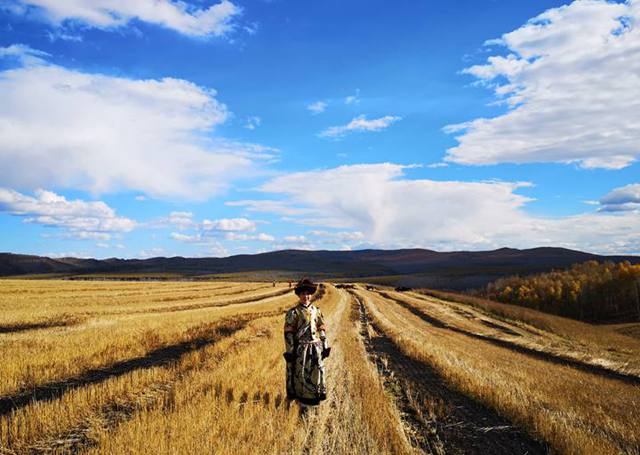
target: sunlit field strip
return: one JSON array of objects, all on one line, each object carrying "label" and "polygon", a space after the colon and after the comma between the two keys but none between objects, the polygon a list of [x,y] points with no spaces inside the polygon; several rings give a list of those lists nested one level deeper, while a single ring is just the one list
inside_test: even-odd
[{"label": "sunlit field strip", "polygon": [[125,282],[82,281],[74,281],[55,279],[47,280],[27,280],[3,278],[0,282],[5,293],[10,294],[41,297],[45,295],[53,293],[63,299],[70,298],[75,298],[84,294],[98,295],[119,293],[124,296],[135,296],[141,294],[158,294],[179,292],[197,289],[222,290],[240,286],[246,287],[252,285],[256,287],[264,286],[264,283],[223,282],[200,282],[202,283],[169,281]]},{"label": "sunlit field strip", "polygon": [[[231,288],[219,284],[213,287],[206,283],[202,283],[199,288],[192,286],[188,289],[181,290],[180,283],[126,283],[129,289],[137,292],[123,292],[116,287],[109,292],[92,292],[90,288],[85,292],[76,291],[65,281],[52,281],[47,288],[47,292],[40,295],[32,295],[20,293],[14,293],[13,287],[19,285],[29,287],[33,282],[21,280],[0,280],[0,325],[5,325],[20,319],[25,320],[29,318],[41,320],[47,317],[81,315],[108,311],[110,307],[122,310],[140,305],[147,306],[162,305],[166,298],[172,301],[199,298],[214,298],[228,296],[235,292],[257,292],[261,289],[271,290],[260,284],[239,284]],[[58,292],[63,288],[67,290],[68,294]],[[156,290],[161,290],[163,294],[157,295]],[[101,282],[95,286],[104,286]]]},{"label": "sunlit field strip", "polygon": [[295,301],[295,296],[288,294],[261,300],[254,303],[244,303],[169,313],[146,313],[95,318],[78,326],[34,331],[30,333],[0,335],[0,357],[7,360],[0,364],[0,377],[4,378],[0,386],[0,397],[14,394],[48,382],[75,376],[84,371],[101,367],[125,360],[131,357],[139,357],[150,351],[180,340],[186,330],[230,315],[243,314],[259,311],[269,311],[280,307],[283,303]]},{"label": "sunlit field strip", "polygon": [[24,331],[70,326],[109,316],[153,312],[166,312],[201,308],[238,302],[238,303],[265,298],[286,293],[290,289],[283,287],[255,288],[251,286],[247,289],[238,288],[231,292],[224,292],[218,293],[205,290],[198,292],[191,291],[190,294],[158,302],[153,300],[145,299],[132,302],[131,298],[127,297],[113,296],[94,297],[90,299],[90,308],[87,303],[87,299],[77,298],[73,305],[58,306],[54,304],[50,305],[43,301],[37,309],[27,310],[17,301],[13,306],[13,311],[4,311],[4,318],[0,320],[0,337],[4,334],[18,334]]},{"label": "sunlit field strip", "polygon": [[617,380],[604,378],[572,368],[543,361],[477,340],[470,340],[461,334],[433,327],[395,302],[385,300],[370,292],[358,291],[364,297],[368,309],[374,320],[397,344],[410,357],[431,364],[458,389],[477,398],[541,437],[560,453],[596,453],[600,454],[635,453],[640,445],[640,434],[637,423],[640,417],[640,388]]},{"label": "sunlit field strip", "polygon": [[283,316],[262,321],[262,336],[255,340],[249,348],[226,358],[214,368],[201,368],[175,389],[169,406],[159,406],[143,410],[114,430],[98,433],[99,444],[89,453],[146,453],[150,450],[158,454],[203,452],[220,454],[253,453],[413,453],[401,429],[398,413],[383,391],[376,372],[366,358],[352,315],[348,295],[331,288],[318,304],[327,317],[329,335],[333,350],[327,362],[330,395],[328,400],[301,420],[299,405],[287,406],[284,400],[284,362],[281,355],[284,348],[282,333]]},{"label": "sunlit field strip", "polygon": [[[443,322],[470,332],[484,335],[495,339],[504,340],[516,346],[521,346],[567,359],[573,359],[588,365],[600,366],[614,372],[622,372],[638,376],[638,380],[640,384],[640,342],[635,350],[628,348],[635,341],[627,342],[627,348],[620,348],[615,342],[616,336],[612,334],[613,342],[604,346],[594,343],[588,344],[579,342],[550,332],[537,329],[518,324],[497,320],[483,314],[471,307],[460,304],[438,300],[427,297],[417,298],[410,293],[387,292],[391,297],[408,303],[412,306],[433,315]],[[584,330],[590,330],[591,326],[584,324]]]}]

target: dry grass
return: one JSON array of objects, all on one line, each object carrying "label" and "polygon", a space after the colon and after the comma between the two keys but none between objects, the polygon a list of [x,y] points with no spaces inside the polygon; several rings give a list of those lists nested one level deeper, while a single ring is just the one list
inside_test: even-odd
[{"label": "dry grass", "polygon": [[[288,405],[284,397],[284,372],[282,328],[284,310],[295,303],[295,296],[286,295],[257,302],[168,313],[113,314],[111,305],[99,316],[74,326],[0,335],[0,349],[8,349],[12,343],[22,349],[20,356],[11,354],[11,362],[1,366],[8,381],[0,395],[5,397],[17,389],[31,390],[62,375],[66,389],[49,399],[26,404],[0,418],[0,453],[53,452],[130,453],[176,453],[245,453],[249,450],[268,453],[413,453],[392,400],[388,398],[373,366],[367,360],[347,294],[330,287],[318,304],[327,316],[333,351],[328,363],[330,395],[329,401],[301,419],[298,404]],[[134,368],[94,379],[96,372],[108,370],[116,363],[148,358],[159,347],[187,346],[203,341],[194,348],[178,352],[170,362],[139,362]],[[27,354],[43,350],[57,350],[54,358],[44,352],[38,357],[29,359]],[[123,291],[137,298],[137,291],[149,284],[138,284]],[[101,283],[92,283],[109,300],[109,287]],[[34,377],[26,386],[22,370],[26,366]],[[48,372],[44,361],[53,361],[53,371]],[[63,283],[64,293],[74,291]],[[100,309],[99,302],[91,302],[92,307]],[[74,283],[86,287],[89,283]]]},{"label": "dry grass", "polygon": [[[478,399],[545,440],[559,453],[581,454],[586,453],[610,454],[619,453],[637,453],[640,446],[640,434],[637,423],[640,417],[640,391],[638,386],[541,359],[475,339],[445,328],[438,328],[407,309],[374,293],[360,291],[374,320],[394,341],[406,355],[431,365],[444,377],[459,390]],[[433,309],[428,306],[419,308],[428,313]]]},{"label": "dry grass", "polygon": [[640,323],[626,323],[624,324],[615,324],[604,326],[602,326],[608,330],[627,336],[635,338],[640,340]]},{"label": "dry grass", "polygon": [[[91,453],[136,453],[145,451],[151,441],[157,441],[153,447],[155,453],[192,453],[200,451],[223,454],[245,453],[249,450],[261,453],[410,453],[411,449],[403,433],[397,413],[385,395],[375,373],[364,356],[354,323],[349,317],[348,299],[331,289],[319,304],[327,315],[330,336],[334,349],[327,363],[330,392],[329,402],[309,413],[301,421],[299,405],[288,405],[283,398],[284,364],[282,358],[283,343],[281,331],[282,317],[265,319],[260,326],[262,337],[255,339],[251,345],[230,355],[222,362],[203,367],[176,389],[169,407],[163,406],[141,411],[129,422],[111,433],[105,432],[99,436],[99,444]],[[379,400],[362,400],[367,393],[373,398]],[[345,357],[355,360],[347,365]]]},{"label": "dry grass", "polygon": [[[273,288],[270,283],[116,282],[89,282],[5,280],[0,293],[0,373],[0,454],[89,452],[94,454],[145,453],[343,453],[354,454],[419,453],[412,430],[405,427],[395,396],[389,394],[374,364],[368,360],[360,331],[357,304],[347,292],[328,286],[318,303],[326,316],[333,352],[327,362],[329,399],[302,416],[300,405],[285,400],[282,323],[285,310],[297,302],[285,283]],[[640,387],[626,382],[563,365],[490,343],[491,339],[546,352],[550,356],[578,358],[586,362],[606,359],[608,368],[637,369],[637,340],[606,330],[593,336],[584,326],[564,327],[562,318],[548,317],[552,332],[518,319],[514,313],[497,316],[488,309],[410,293],[388,293],[396,301],[372,292],[358,290],[376,324],[408,357],[433,366],[452,386],[486,404],[548,442],[558,453],[639,453]],[[446,410],[447,403],[430,403],[426,408],[436,406]],[[615,344],[615,353],[603,348]],[[411,405],[410,389],[404,392]]]},{"label": "dry grass", "polygon": [[518,325],[524,325],[537,328],[545,332],[550,332],[571,342],[575,345],[581,344],[592,348],[594,352],[604,353],[617,351],[637,356],[640,355],[640,342],[622,334],[612,332],[607,326],[595,325],[558,316],[515,305],[501,303],[482,298],[457,293],[423,289],[418,289],[414,294],[421,294],[431,297],[436,301],[452,304],[458,303],[463,305],[467,308],[472,307],[492,318]]},{"label": "dry grass", "polygon": [[[516,348],[521,347],[536,353],[547,354],[569,361],[573,361],[603,369],[636,377],[640,384],[640,342],[607,331],[602,328],[573,320],[570,331],[580,333],[580,337],[568,337],[566,328],[563,335],[559,335],[555,332],[542,330],[518,319],[511,315],[511,319],[491,317],[491,313],[480,310],[476,307],[412,293],[383,292],[385,295],[423,310],[441,322],[463,332],[498,341]],[[553,322],[558,326],[558,320]],[[623,343],[619,342],[622,337]],[[554,317],[547,315],[550,319]]]},{"label": "dry grass", "polygon": [[[18,292],[10,287],[3,288],[0,306],[5,320],[29,322],[28,312],[36,313],[31,317],[37,321],[70,318],[75,324],[59,327],[55,325],[45,330],[26,330],[3,334],[0,344],[0,358],[11,360],[0,363],[0,396],[11,396],[43,384],[74,378],[89,370],[101,368],[132,358],[141,357],[156,349],[186,341],[201,328],[218,319],[262,311],[271,311],[285,307],[296,299],[290,294],[260,300],[265,290],[255,291],[253,284],[240,294],[216,297],[215,290],[206,285],[199,289],[191,285],[186,292],[182,283],[177,284],[176,294],[193,296],[200,294],[199,298],[211,300],[211,306],[181,311],[172,304],[155,303],[151,310],[149,300],[157,299],[157,294],[166,295],[173,283],[114,283],[26,282],[36,287]],[[82,314],[79,309],[91,307],[90,316]],[[245,302],[222,306],[238,300],[241,294]],[[41,310],[36,310],[39,298],[44,306]],[[255,303],[248,302],[249,298],[259,300]],[[66,298],[75,294],[77,299]]]}]

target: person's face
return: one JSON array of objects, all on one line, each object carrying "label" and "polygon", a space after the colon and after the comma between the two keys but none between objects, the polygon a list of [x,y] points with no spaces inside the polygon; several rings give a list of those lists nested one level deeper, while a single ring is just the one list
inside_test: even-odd
[{"label": "person's face", "polygon": [[299,301],[303,304],[309,304],[311,300],[311,294],[307,291],[302,291],[299,295],[298,293]]}]

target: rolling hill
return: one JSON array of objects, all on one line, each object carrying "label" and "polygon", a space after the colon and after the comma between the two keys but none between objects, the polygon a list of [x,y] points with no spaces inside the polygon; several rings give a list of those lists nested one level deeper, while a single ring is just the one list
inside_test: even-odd
[{"label": "rolling hill", "polygon": [[255,254],[246,254],[220,258],[159,257],[147,259],[107,259],[53,258],[0,252],[0,276],[11,276],[29,274],[51,274],[80,275],[96,273],[177,273],[189,276],[217,274],[274,271],[288,272],[292,277],[301,274],[341,277],[346,279],[371,277],[375,281],[387,281],[394,284],[459,289],[482,285],[500,276],[541,272],[589,260],[610,260],[615,261],[628,260],[633,263],[640,263],[640,256],[603,256],[563,248],[542,247],[530,249],[503,248],[490,251],[474,251],[440,252],[424,249],[334,251],[284,250]]}]

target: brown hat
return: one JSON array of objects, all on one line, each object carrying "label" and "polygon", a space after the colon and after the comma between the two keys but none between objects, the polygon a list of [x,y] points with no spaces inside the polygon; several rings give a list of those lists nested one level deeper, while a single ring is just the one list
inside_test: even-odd
[{"label": "brown hat", "polygon": [[311,293],[311,294],[315,293],[317,289],[317,285],[314,283],[309,279],[305,277],[304,276],[296,285],[294,291],[296,294],[300,294],[303,291],[307,291]]}]

